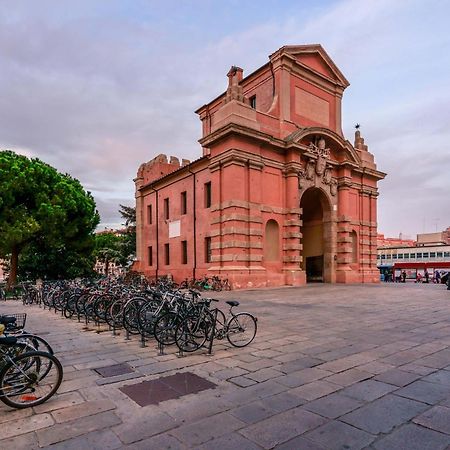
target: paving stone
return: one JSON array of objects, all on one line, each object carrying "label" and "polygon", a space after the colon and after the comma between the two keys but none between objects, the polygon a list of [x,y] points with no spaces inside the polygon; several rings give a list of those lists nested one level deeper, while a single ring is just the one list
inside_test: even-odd
[{"label": "paving stone", "polygon": [[214,377],[220,380],[225,380],[243,375],[247,374],[249,372],[239,367],[233,367],[231,368],[224,369],[214,373]]},{"label": "paving stone", "polygon": [[306,384],[297,388],[293,389],[294,393],[302,398],[311,401],[324,396],[341,389],[341,387],[332,383],[327,382],[322,380],[318,380],[308,384]]},{"label": "paving stone", "polygon": [[206,442],[212,439],[217,438],[230,433],[245,426],[245,422],[238,419],[230,414],[224,412],[190,424],[179,427],[171,431],[171,434],[177,438],[180,441],[190,446],[197,446]]},{"label": "paving stone", "polygon": [[36,450],[40,448],[36,438],[35,433],[31,432],[29,433],[1,440],[0,445],[1,450]]},{"label": "paving stone", "polygon": [[[171,429],[178,425],[176,421],[167,414],[156,409],[148,410],[142,409],[140,412],[133,415],[133,419],[119,425],[113,429],[113,430],[124,444],[130,444],[153,436],[162,433]],[[150,406],[151,409],[154,406]]]},{"label": "paving stone", "polygon": [[282,444],[276,446],[273,450],[327,450],[326,448],[307,439],[302,436],[297,436],[289,441]]},{"label": "paving stone", "polygon": [[240,420],[248,424],[254,423],[262,420],[274,414],[274,410],[269,407],[260,401],[256,401],[258,402],[253,402],[229,411],[229,413],[236,417]]},{"label": "paving stone", "polygon": [[269,380],[264,382],[255,384],[255,385],[244,388],[236,388],[234,389],[226,395],[226,399],[232,403],[236,405],[242,405],[260,399],[274,395],[287,390],[287,388],[277,383],[272,380]]},{"label": "paving stone", "polygon": [[307,368],[298,371],[287,374],[276,379],[277,382],[286,386],[291,387],[297,387],[329,376],[332,372],[322,370],[315,368]]},{"label": "paving stone", "polygon": [[75,420],[59,424],[56,424],[48,428],[42,429],[37,431],[37,436],[39,444],[42,447],[64,441],[81,435],[111,427],[120,423],[120,419],[112,412],[108,411],[93,416],[85,417]]},{"label": "paving stone", "polygon": [[278,371],[271,368],[265,368],[267,369],[262,369],[255,372],[250,373],[246,374],[246,377],[258,382],[261,382],[266,381],[270,379],[279,377],[282,373]]},{"label": "paving stone", "polygon": [[380,382],[373,380],[369,380],[360,382],[343,389],[342,393],[347,396],[360,400],[367,401],[372,401],[384,395],[397,389],[397,387],[392,385]]},{"label": "paving stone", "polygon": [[253,385],[257,383],[257,381],[250,379],[244,376],[237,376],[239,377],[234,377],[227,380],[241,387],[247,387]]},{"label": "paving stone", "polygon": [[40,414],[15,420],[15,421],[4,422],[0,428],[0,444],[3,439],[14,437],[44,428],[49,427],[54,424],[54,421],[50,414],[46,413]]},{"label": "paving stone", "polygon": [[286,391],[262,399],[260,402],[265,406],[277,412],[282,412],[296,407],[305,404],[306,400],[297,395],[291,391]]},{"label": "paving stone", "polygon": [[305,438],[324,446],[326,449],[361,449],[366,447],[375,440],[375,436],[342,422],[333,420],[318,428],[310,432],[305,434]]},{"label": "paving stone", "polygon": [[395,366],[388,364],[382,363],[378,361],[373,361],[356,367],[358,368],[356,369],[366,372],[374,374],[379,374],[387,371],[391,369],[395,368]]},{"label": "paving stone", "polygon": [[50,447],[51,450],[76,450],[87,449],[92,450],[96,449],[107,450],[113,450],[123,448],[123,444],[113,432],[109,430],[100,430],[85,434],[81,436],[66,440],[55,444]]},{"label": "paving stone", "polygon": [[408,421],[428,408],[426,404],[389,394],[347,414],[341,417],[340,420],[373,434],[386,433],[390,432],[393,428],[402,424]]},{"label": "paving stone", "polygon": [[325,381],[328,381],[337,384],[341,386],[348,386],[361,381],[371,378],[373,375],[370,373],[366,372],[356,369],[349,369],[349,370],[338,373],[325,378]]},{"label": "paving stone", "polygon": [[[14,421],[25,418],[30,416],[34,413],[33,412],[31,408],[23,409],[16,410],[5,407],[5,408],[0,409],[0,424],[3,424],[7,422]],[[6,427],[8,425],[4,424],[6,425],[1,425]]]},{"label": "paving stone", "polygon": [[304,408],[328,418],[334,419],[339,417],[362,406],[362,402],[352,398],[348,397],[337,392],[315,400],[304,405]]},{"label": "paving stone", "polygon": [[392,369],[374,377],[374,380],[379,381],[393,385],[403,387],[413,382],[420,378],[420,375],[413,373],[396,369]]},{"label": "paving stone", "polygon": [[423,426],[440,432],[445,433],[450,435],[450,408],[442,406],[434,406],[414,419],[413,422]]},{"label": "paving stone", "polygon": [[122,447],[125,450],[177,450],[184,450],[188,448],[176,439],[176,438],[167,433],[163,433],[163,434],[139,441],[129,445]]},{"label": "paving stone", "polygon": [[196,450],[238,450],[236,449],[245,450],[260,450],[260,447],[255,444],[242,436],[234,432],[213,440],[207,442],[196,448]]},{"label": "paving stone", "polygon": [[449,436],[444,435],[435,431],[420,427],[420,426],[412,424],[408,424],[392,432],[391,434],[379,440],[373,445],[375,449],[380,450],[442,450],[447,449],[450,444],[450,440]]},{"label": "paving stone", "polygon": [[433,382],[431,383],[436,383],[447,386],[450,388],[450,371],[444,370],[440,370],[422,378],[422,381]]},{"label": "paving stone", "polygon": [[92,415],[111,410],[116,408],[115,403],[109,400],[96,400],[92,401],[89,401],[79,404],[56,410],[51,413],[57,423],[67,422],[68,421],[78,419],[78,418]]},{"label": "paving stone", "polygon": [[282,372],[288,374],[299,371],[299,370],[314,367],[319,365],[323,363],[323,361],[317,358],[309,357],[303,357],[283,364],[277,369]]},{"label": "paving stone", "polygon": [[291,439],[325,423],[325,419],[315,414],[305,410],[299,407],[273,416],[241,430],[240,433],[249,439],[267,449],[273,448],[275,446]]},{"label": "paving stone", "polygon": [[445,399],[449,393],[449,387],[441,384],[427,382],[419,380],[395,392],[397,393],[395,394],[405,397],[413,399],[434,405]]}]

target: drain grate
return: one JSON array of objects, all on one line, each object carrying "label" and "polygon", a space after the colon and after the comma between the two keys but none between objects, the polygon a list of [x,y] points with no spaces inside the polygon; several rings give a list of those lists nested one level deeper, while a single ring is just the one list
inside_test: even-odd
[{"label": "drain grate", "polygon": [[117,364],[109,366],[98,368],[93,370],[105,378],[122,375],[134,372],[133,368],[127,364],[125,363],[121,363],[123,364]]},{"label": "drain grate", "polygon": [[157,404],[164,401],[178,398],[185,395],[195,393],[216,387],[216,384],[204,379],[193,373],[187,372],[177,373],[171,376],[164,377],[154,380],[146,381],[132,385],[125,386],[119,389],[140,406],[145,406],[153,404]]}]

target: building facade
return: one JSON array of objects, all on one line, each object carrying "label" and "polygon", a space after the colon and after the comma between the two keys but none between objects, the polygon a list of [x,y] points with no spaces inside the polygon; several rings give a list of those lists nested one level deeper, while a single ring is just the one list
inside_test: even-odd
[{"label": "building facade", "polygon": [[349,83],[320,45],[284,46],[270,56],[266,64],[245,78],[241,68],[233,66],[228,73],[228,88],[224,93],[196,111],[202,123],[203,156],[192,162],[162,155],[140,166],[135,180],[137,221],[137,260],[133,268],[151,277],[171,274],[176,281],[186,278],[213,275],[228,278],[235,288],[304,284],[308,281],[339,282],[379,282],[377,266],[377,183],[386,175],[377,170],[374,158],[357,129],[353,146],[343,135],[341,125],[341,104],[343,93]]},{"label": "building facade", "polygon": [[383,278],[388,278],[394,280],[399,278],[401,272],[405,271],[407,279],[417,280],[418,276],[423,276],[426,269],[432,276],[438,271],[441,275],[450,272],[450,226],[446,229],[440,232],[417,234],[416,241],[391,238],[378,238],[378,246],[377,265]]}]

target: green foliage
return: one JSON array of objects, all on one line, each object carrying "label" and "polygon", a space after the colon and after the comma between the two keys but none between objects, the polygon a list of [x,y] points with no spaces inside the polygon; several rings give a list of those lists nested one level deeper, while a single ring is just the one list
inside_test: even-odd
[{"label": "green foliage", "polygon": [[125,221],[126,231],[122,236],[122,240],[121,249],[123,259],[129,264],[135,257],[136,253],[136,211],[135,207],[131,207],[122,205],[120,205],[119,212]]},{"label": "green foliage", "polygon": [[11,257],[11,282],[15,282],[18,255],[22,254],[20,261],[29,274],[51,277],[62,276],[69,273],[76,274],[83,272],[92,249],[92,234],[99,221],[99,217],[94,200],[91,194],[85,191],[79,181],[66,174],[60,174],[54,168],[38,159],[30,159],[10,151],[1,151],[0,158],[0,257]]}]

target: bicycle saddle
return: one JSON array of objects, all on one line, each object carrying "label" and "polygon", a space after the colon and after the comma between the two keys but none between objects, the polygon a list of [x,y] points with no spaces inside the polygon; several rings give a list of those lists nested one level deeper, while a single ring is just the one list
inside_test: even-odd
[{"label": "bicycle saddle", "polygon": [[239,304],[239,301],[231,300],[230,301],[226,301],[226,303],[230,305],[232,307],[239,306],[240,302]]}]

